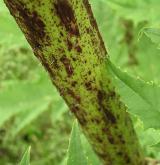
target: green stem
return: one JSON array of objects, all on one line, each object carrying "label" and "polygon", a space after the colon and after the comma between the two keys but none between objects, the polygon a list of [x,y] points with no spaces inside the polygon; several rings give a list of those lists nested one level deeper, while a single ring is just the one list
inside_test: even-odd
[{"label": "green stem", "polygon": [[105,67],[105,61],[108,56],[91,10],[88,0],[4,0],[8,8],[22,30],[31,46],[35,55],[38,58],[50,75],[53,83],[57,88],[71,110],[78,120],[86,136],[97,154],[103,162],[104,165],[142,165],[144,160],[139,145],[132,123],[124,105],[120,100],[119,95],[116,93],[109,74]]}]

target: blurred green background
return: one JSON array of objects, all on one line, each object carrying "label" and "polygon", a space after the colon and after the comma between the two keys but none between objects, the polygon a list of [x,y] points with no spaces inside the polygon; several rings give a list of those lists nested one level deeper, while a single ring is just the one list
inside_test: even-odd
[{"label": "blurred green background", "polygon": [[[32,165],[58,165],[63,164],[67,150],[69,137],[73,120],[73,116],[68,110],[66,105],[53,86],[50,81],[47,74],[34,56],[22,33],[19,29],[2,1],[0,1],[0,164],[7,165],[17,164],[21,158],[23,153],[28,146],[31,146],[31,159]],[[160,0],[90,0],[93,10],[112,62],[121,67],[122,70],[126,70],[130,74],[139,77],[147,82],[152,81],[159,86],[160,78],[160,51],[157,45],[152,43],[150,39],[143,32],[144,28],[149,27],[160,28]],[[151,157],[160,159],[160,129],[150,128],[144,129],[142,121],[133,115],[133,122],[141,143],[146,155]],[[159,31],[156,36],[160,35]]]}]

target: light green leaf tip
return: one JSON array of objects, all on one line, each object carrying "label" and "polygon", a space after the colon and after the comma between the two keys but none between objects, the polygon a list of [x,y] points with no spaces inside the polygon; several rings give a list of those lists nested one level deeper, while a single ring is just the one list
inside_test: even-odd
[{"label": "light green leaf tip", "polygon": [[117,78],[122,81],[115,81],[119,93],[120,93],[122,101],[128,106],[128,109],[130,113],[135,115],[139,117],[143,122],[144,126],[144,128],[153,128],[158,129],[160,128],[160,124],[159,120],[160,116],[160,87],[157,85],[153,83],[147,83],[141,79],[137,79],[131,76],[117,68],[117,67],[108,60],[106,65]]},{"label": "light green leaf tip", "polygon": [[81,143],[80,132],[78,125],[78,124],[77,120],[76,120],[73,125],[70,139],[68,151],[67,165],[87,165],[87,159],[84,153],[84,151]]},{"label": "light green leaf tip", "polygon": [[18,164],[21,165],[30,165],[30,151],[31,147],[28,147],[28,148],[25,152],[20,163]]}]

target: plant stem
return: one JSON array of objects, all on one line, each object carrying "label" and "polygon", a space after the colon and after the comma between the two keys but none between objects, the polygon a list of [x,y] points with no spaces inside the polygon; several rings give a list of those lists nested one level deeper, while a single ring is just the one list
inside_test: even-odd
[{"label": "plant stem", "polygon": [[111,77],[105,67],[105,61],[108,56],[103,42],[89,4],[87,0],[4,0],[8,8],[26,37],[31,46],[36,57],[37,57],[48,72],[53,83],[57,88],[60,93],[79,122],[85,134],[92,146],[94,150],[102,161],[104,165],[142,165],[144,161],[134,129],[131,120],[124,104],[120,101],[120,97],[115,91],[114,87],[111,81]]}]

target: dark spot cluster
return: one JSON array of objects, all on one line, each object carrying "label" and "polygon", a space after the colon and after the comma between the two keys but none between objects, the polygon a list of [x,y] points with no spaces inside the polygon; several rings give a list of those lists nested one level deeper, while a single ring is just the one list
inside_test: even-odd
[{"label": "dark spot cluster", "polygon": [[71,83],[72,87],[75,87],[77,83],[77,81],[74,81]]},{"label": "dark spot cluster", "polygon": [[108,121],[112,124],[115,124],[116,123],[116,119],[114,115],[110,110],[109,108],[108,110],[107,104],[107,100],[106,100],[108,97],[107,93],[105,91],[101,90],[100,89],[97,93],[97,97],[99,106],[99,110],[103,112],[104,113],[107,120]]},{"label": "dark spot cluster", "polygon": [[71,64],[70,59],[65,56],[62,56],[60,59],[61,63],[62,62],[65,67],[67,73],[70,78],[73,74],[74,73],[73,68]]},{"label": "dark spot cluster", "polygon": [[75,46],[73,46],[72,41],[71,43],[70,39],[67,38],[67,43],[66,43],[69,51],[73,50],[72,49],[72,48],[78,52],[78,53],[82,53],[82,49],[80,45],[78,44]]},{"label": "dark spot cluster", "polygon": [[101,122],[99,118],[94,118],[90,120],[92,121],[92,122],[96,124],[102,123]]},{"label": "dark spot cluster", "polygon": [[102,131],[105,135],[107,133],[109,129],[107,127],[103,127],[105,128],[102,128]]},{"label": "dark spot cluster", "polygon": [[56,10],[56,12],[61,21],[62,25],[64,25],[66,29],[71,35],[75,35],[78,36],[80,35],[78,27],[76,21],[74,14],[74,12],[71,6],[68,1],[69,0],[57,0],[59,1],[55,4],[54,2],[54,7]]},{"label": "dark spot cluster", "polygon": [[86,126],[88,122],[85,116],[83,115],[78,115],[77,117],[79,121],[79,122],[82,126]]},{"label": "dark spot cluster", "polygon": [[121,144],[125,144],[125,140],[123,139],[122,135],[118,135],[118,138]]},{"label": "dark spot cluster", "polygon": [[68,96],[69,94],[77,103],[81,103],[81,99],[80,96],[75,94],[73,90],[69,89],[67,89]]},{"label": "dark spot cluster", "polygon": [[51,54],[49,58],[51,66],[56,69],[60,68],[59,67],[57,58],[53,55]]},{"label": "dark spot cluster", "polygon": [[84,126],[86,126],[87,122],[88,124],[87,116],[86,112],[78,107],[79,106],[74,105],[73,107],[72,105],[71,111],[76,117],[81,125]]},{"label": "dark spot cluster", "polygon": [[127,164],[131,163],[131,160],[128,154],[126,153],[124,156],[126,163]]},{"label": "dark spot cluster", "polygon": [[92,33],[92,29],[91,28],[87,28],[86,30],[88,34]]},{"label": "dark spot cluster", "polygon": [[75,49],[78,53],[82,53],[82,49],[80,45],[77,45],[75,48]]},{"label": "dark spot cluster", "polygon": [[87,90],[92,90],[92,82],[90,81],[86,82],[85,81],[85,86]]},{"label": "dark spot cluster", "polygon": [[96,139],[99,143],[103,143],[103,139],[101,137],[97,136]]},{"label": "dark spot cluster", "polygon": [[117,154],[117,155],[122,156],[123,154],[123,152],[122,151],[118,151]]},{"label": "dark spot cluster", "polygon": [[76,113],[81,110],[79,108],[79,107],[74,105],[74,106],[71,107],[71,112],[75,114]]},{"label": "dark spot cluster", "polygon": [[[95,28],[98,35],[100,41],[100,45],[102,49],[102,53],[104,51],[106,55],[107,53],[103,40],[101,35],[99,31],[97,23],[93,15],[91,7],[89,3],[87,2],[89,1],[84,0],[84,4],[86,9],[89,16],[90,22],[93,28]],[[91,32],[90,28],[89,30],[88,28],[87,31]]]},{"label": "dark spot cluster", "polygon": [[131,162],[131,158],[130,158],[128,153],[125,153],[125,151],[118,151],[117,154],[118,155],[121,157],[124,157],[124,159],[126,163],[126,164],[130,164]]},{"label": "dark spot cluster", "polygon": [[91,71],[88,71],[88,74],[91,75]]},{"label": "dark spot cluster", "polygon": [[112,123],[113,124],[117,123],[116,122],[116,118],[115,117],[109,109],[103,107],[104,111],[103,111],[105,114],[106,119]]},{"label": "dark spot cluster", "polygon": [[17,12],[18,14],[17,19],[20,26],[25,33],[26,33],[28,41],[32,46],[34,48],[41,47],[42,43],[41,45],[42,42],[44,44],[42,45],[49,44],[50,39],[48,35],[46,34],[45,29],[45,25],[41,17],[36,11],[32,11],[32,12],[24,6],[22,2],[18,1],[11,1],[8,3],[10,10],[11,8],[11,14],[14,15],[16,15],[13,13]]},{"label": "dark spot cluster", "polygon": [[72,42],[67,38],[67,46],[69,51],[71,51],[71,50],[73,46]]},{"label": "dark spot cluster", "polygon": [[109,135],[111,136],[107,136],[108,140],[111,144],[114,144],[115,143],[113,135]]},{"label": "dark spot cluster", "polygon": [[50,64],[46,61],[48,60],[43,57],[45,56],[43,56],[39,53],[35,52],[36,57],[39,59],[42,64],[49,74],[50,74],[51,78],[55,78],[55,75],[51,67],[50,68]]},{"label": "dark spot cluster", "polygon": [[112,99],[115,99],[116,95],[115,91],[111,91],[108,93],[108,97]]}]

